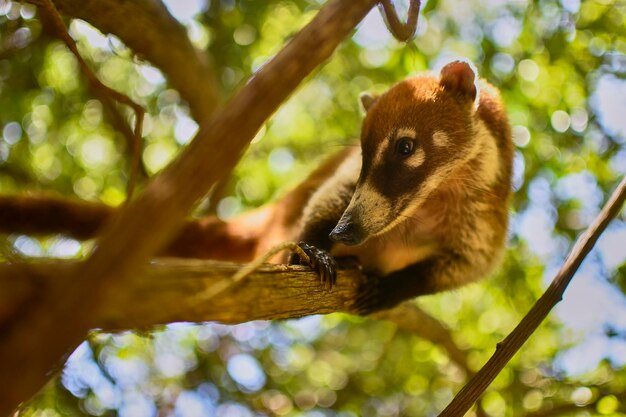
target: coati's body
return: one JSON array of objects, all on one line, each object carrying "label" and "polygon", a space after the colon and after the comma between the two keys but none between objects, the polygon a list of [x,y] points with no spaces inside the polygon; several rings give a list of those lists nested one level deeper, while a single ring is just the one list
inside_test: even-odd
[{"label": "coati's body", "polygon": [[312,266],[318,268],[323,280],[334,280],[333,262],[327,257],[356,256],[366,273],[380,278],[372,279],[372,287],[365,289],[361,306],[364,312],[387,307],[409,298],[453,288],[480,279],[490,272],[501,257],[507,232],[511,169],[513,153],[508,122],[496,89],[482,81],[478,95],[473,72],[466,63],[454,62],[444,67],[440,77],[426,76],[411,78],[397,84],[380,97],[363,100],[367,111],[361,135],[361,147],[345,152],[344,159],[312,195],[304,210],[300,239],[313,257]]},{"label": "coati's body", "polygon": [[[265,252],[276,243],[287,240],[300,240],[313,258],[311,265],[317,269],[324,280],[334,281],[333,256],[356,256],[371,279],[362,289],[357,305],[365,312],[391,306],[405,299],[453,288],[482,278],[495,266],[502,252],[506,235],[513,151],[507,119],[496,90],[483,81],[478,95],[474,73],[466,63],[454,62],[444,67],[440,76],[421,76],[402,81],[378,98],[364,100],[367,113],[363,124],[360,147],[347,148],[324,163],[303,182],[277,202],[227,222],[211,217],[188,222],[179,235],[162,253],[168,255],[220,259],[246,262]],[[115,210],[81,202],[37,198],[5,199],[0,198],[0,230],[11,233],[65,233],[78,238],[92,237]]]}]

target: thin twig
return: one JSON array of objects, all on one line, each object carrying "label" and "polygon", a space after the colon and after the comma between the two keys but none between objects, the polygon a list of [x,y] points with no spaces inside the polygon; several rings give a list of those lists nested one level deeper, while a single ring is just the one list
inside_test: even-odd
[{"label": "thin twig", "polygon": [[127,202],[131,198],[136,184],[138,165],[140,156],[139,149],[141,142],[142,128],[145,111],[143,107],[135,102],[126,95],[119,92],[109,87],[102,83],[80,55],[75,41],[69,34],[67,28],[63,22],[61,17],[52,0],[41,0],[39,6],[46,12],[55,31],[58,37],[64,41],[77,60],[83,72],[94,89],[100,93],[107,96],[120,103],[128,106],[133,109],[135,116],[134,138],[131,150],[131,157],[130,172],[127,191]]},{"label": "thin twig", "polygon": [[620,211],[626,197],[626,177],[624,177],[600,213],[586,231],[581,235],[556,276],[546,291],[512,332],[507,336],[505,340],[497,345],[495,353],[473,378],[466,385],[438,417],[454,417],[464,415],[482,394],[513,356],[521,347],[537,328],[556,304],[561,300],[564,292],[580,265],[609,223]]},{"label": "thin twig", "polygon": [[[128,120],[121,113],[115,102],[107,95],[99,91],[94,89],[94,93],[98,96],[108,117],[108,120],[116,131],[117,131],[124,137],[126,148],[132,153],[136,148],[135,144],[137,143],[133,129],[129,125]],[[141,161],[139,149],[133,156],[129,162],[129,176],[134,172],[132,166],[135,161],[138,165],[136,170],[138,179],[133,180],[135,184],[139,183],[139,178],[146,179],[149,175]],[[131,189],[127,194],[132,195]],[[133,181],[129,178],[131,182]]]},{"label": "thin twig", "polygon": [[409,7],[407,20],[406,24],[402,24],[393,5],[392,0],[381,0],[378,6],[389,31],[391,32],[394,37],[400,41],[407,42],[411,40],[415,35],[421,3],[421,0],[411,0]]}]

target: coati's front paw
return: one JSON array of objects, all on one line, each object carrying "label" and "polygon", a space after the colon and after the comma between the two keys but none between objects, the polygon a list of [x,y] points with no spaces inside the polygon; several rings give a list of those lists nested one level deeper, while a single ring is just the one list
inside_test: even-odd
[{"label": "coati's front paw", "polygon": [[[377,290],[375,285],[370,285],[366,284],[359,288],[356,298],[352,306],[351,310],[356,314],[364,316],[374,312],[380,309],[378,306],[379,302],[379,294]],[[370,279],[378,279],[376,278],[367,278]]]},{"label": "coati's front paw", "polygon": [[384,278],[374,275],[366,274],[364,280],[359,287],[357,293],[356,298],[350,310],[356,314],[364,316],[372,313],[392,307],[395,303],[385,299],[384,290]]},{"label": "coati's front paw", "polygon": [[336,275],[337,265],[335,259],[326,251],[317,248],[304,242],[299,242],[298,246],[306,253],[309,258],[309,262],[305,263],[297,253],[292,253],[289,259],[289,264],[297,264],[306,265],[315,270],[318,274],[322,283],[330,288],[336,283]]}]

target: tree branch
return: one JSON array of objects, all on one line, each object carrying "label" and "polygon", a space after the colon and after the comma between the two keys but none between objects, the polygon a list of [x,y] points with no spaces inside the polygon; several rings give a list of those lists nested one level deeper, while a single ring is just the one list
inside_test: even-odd
[{"label": "tree branch", "polygon": [[626,197],[626,177],[624,177],[598,216],[585,232],[581,235],[556,276],[546,291],[512,332],[507,336],[505,340],[497,345],[495,353],[488,361],[457,395],[453,400],[441,413],[439,417],[454,417],[464,415],[476,401],[509,361],[541,323],[552,309],[562,298],[564,292],[583,260],[592,248],[609,223],[620,211]]},{"label": "tree branch", "polygon": [[[339,271],[337,285],[330,291],[324,289],[320,284],[318,275],[307,267],[265,264],[241,280],[234,283],[233,275],[247,265],[230,262],[168,258],[156,259],[138,272],[129,283],[106,300],[96,316],[90,316],[89,327],[107,330],[123,330],[137,328],[147,328],[156,325],[182,321],[202,322],[211,321],[233,324],[262,319],[281,319],[336,312],[354,312],[353,304],[359,287],[365,279],[357,269]],[[43,260],[26,264],[10,263],[0,264],[0,298],[3,308],[0,313],[0,338],[5,338],[6,323],[20,319],[8,313],[16,310],[16,304],[25,299],[24,294],[36,295],[41,301],[61,292],[87,277],[77,277],[75,273],[80,266],[80,261]],[[45,344],[60,344],[67,350],[68,336],[59,330]],[[214,289],[226,287],[219,295],[213,297]],[[15,284],[17,275],[21,277],[19,287]],[[22,279],[27,275],[32,279]],[[75,316],[70,320],[80,320]]]},{"label": "tree branch", "polygon": [[[357,269],[340,270],[337,283],[331,292],[320,286],[318,275],[304,267],[266,264],[240,281],[232,284],[233,276],[247,265],[217,261],[187,260],[168,258],[156,260],[138,274],[112,298],[105,301],[105,308],[89,323],[90,327],[111,331],[148,328],[156,325],[180,321],[202,322],[211,321],[233,324],[262,319],[281,319],[336,312],[354,313],[353,305],[359,287],[364,279]],[[3,331],[11,322],[18,320],[26,301],[36,299],[40,302],[51,294],[58,294],[65,288],[75,284],[75,269],[80,266],[78,261],[40,260],[28,264],[6,263],[0,265],[0,337],[4,337]],[[373,314],[373,318],[391,321],[399,327],[442,347],[452,360],[470,375],[465,351],[458,348],[443,325],[411,302],[406,302],[390,310]],[[58,332],[45,344],[67,346],[66,333]],[[225,285],[226,289],[215,296],[213,289]]]},{"label": "tree branch", "polygon": [[400,41],[409,42],[414,36],[416,31],[421,1],[419,0],[410,0],[407,21],[405,24],[401,23],[391,0],[381,0],[379,3],[379,9],[389,31]]},{"label": "tree branch", "polygon": [[[86,313],[92,310],[98,302],[97,297],[106,291],[115,291],[116,287],[126,281],[129,276],[168,240],[180,225],[181,220],[196,202],[224,172],[228,172],[237,161],[242,151],[264,121],[315,66],[329,57],[342,38],[347,35],[373,5],[371,0],[357,2],[343,0],[330,2],[284,49],[258,72],[222,112],[211,122],[202,126],[197,136],[177,161],[151,183],[140,197],[120,212],[103,232],[98,246],[79,273],[86,279],[68,290],[66,300],[74,300],[79,303],[76,309]],[[86,326],[81,326],[77,333],[83,333]],[[223,138],[231,138],[226,143]]]},{"label": "tree branch", "polygon": [[[118,37],[141,58],[149,61],[156,67],[163,71],[171,84],[189,104],[191,113],[197,121],[206,120],[217,108],[221,92],[215,71],[209,61],[208,56],[194,47],[188,38],[185,27],[174,19],[160,0],[135,0],[131,1],[117,0],[53,0],[56,7],[67,16],[84,20],[106,34],[112,34]],[[42,7],[44,0],[23,0]]]},{"label": "tree branch", "polygon": [[[9,412],[11,406],[29,397],[45,380],[45,373],[69,347],[79,343],[95,318],[102,314],[98,311],[107,309],[106,300],[114,299],[125,286],[131,286],[137,270],[142,266],[173,237],[197,199],[204,195],[223,173],[230,170],[261,125],[314,68],[329,57],[339,43],[374,5],[375,0],[333,0],[321,9],[315,18],[269,62],[261,68],[224,109],[209,122],[202,123],[198,134],[176,162],[149,184],[143,193],[119,212],[105,229],[92,256],[74,272],[75,280],[49,301],[34,304],[22,319],[11,323],[0,340],[0,356],[13,359],[0,369],[0,381],[10,381],[4,394],[0,414]],[[53,345],[46,343],[60,332],[64,334],[66,343]],[[179,66],[183,61],[168,52],[168,60]],[[137,26],[135,19],[122,18],[114,23],[127,22]],[[133,4],[140,2],[121,2],[119,6]],[[45,351],[39,348],[46,344]]]}]

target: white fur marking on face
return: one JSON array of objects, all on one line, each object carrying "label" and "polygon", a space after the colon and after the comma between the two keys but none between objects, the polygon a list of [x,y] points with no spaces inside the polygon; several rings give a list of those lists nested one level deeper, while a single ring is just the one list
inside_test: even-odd
[{"label": "white fur marking on face", "polygon": [[401,128],[397,130],[396,138],[400,138],[407,137],[413,139],[415,139],[417,135],[415,130],[408,128]]},{"label": "white fur marking on face", "polygon": [[378,166],[382,164],[383,163],[384,155],[387,151],[388,150],[390,141],[389,138],[385,138],[379,145],[379,146],[376,150],[375,155],[374,153],[373,164],[374,166]]},{"label": "white fur marking on face", "polygon": [[421,166],[425,161],[426,156],[425,155],[425,151],[421,148],[419,148],[414,151],[413,155],[409,156],[406,160],[406,164],[411,167],[413,168],[417,168]]},{"label": "white fur marking on face", "polygon": [[441,148],[442,147],[448,146],[450,142],[450,140],[449,136],[445,133],[441,131],[435,131],[432,136],[433,144],[437,147]]}]

